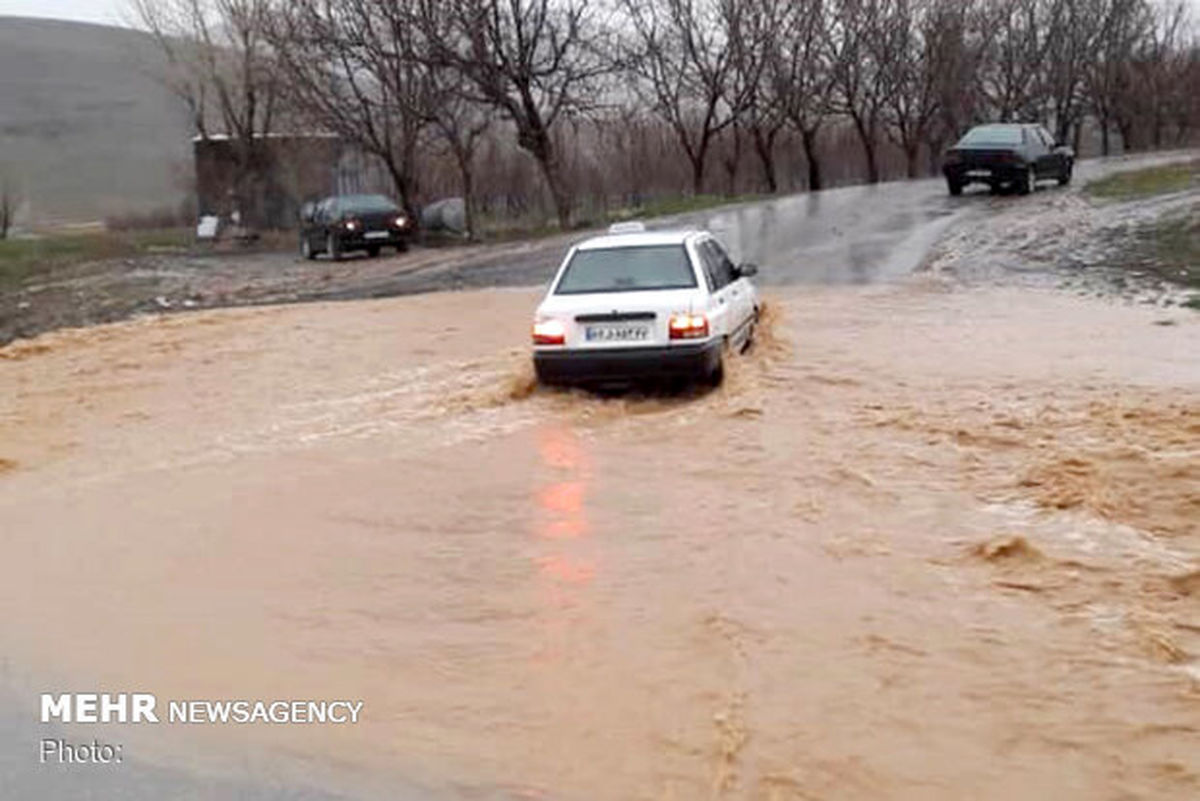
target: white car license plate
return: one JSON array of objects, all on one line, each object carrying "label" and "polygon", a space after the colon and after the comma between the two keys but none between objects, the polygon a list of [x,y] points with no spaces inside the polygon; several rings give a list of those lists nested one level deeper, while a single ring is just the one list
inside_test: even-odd
[{"label": "white car license plate", "polygon": [[369,231],[364,233],[364,239],[383,239],[388,237],[390,234],[386,231]]},{"label": "white car license plate", "polygon": [[585,339],[589,342],[633,342],[650,340],[650,326],[645,324],[608,324],[606,325],[590,325],[585,327]]},{"label": "white car license plate", "polygon": [[991,170],[982,169],[980,170],[971,170],[966,173],[970,177],[991,177]]}]

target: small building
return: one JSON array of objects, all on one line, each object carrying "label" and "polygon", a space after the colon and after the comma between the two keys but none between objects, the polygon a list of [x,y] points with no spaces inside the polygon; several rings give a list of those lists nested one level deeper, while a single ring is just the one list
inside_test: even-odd
[{"label": "small building", "polygon": [[258,141],[266,144],[255,155],[264,165],[251,177],[243,169],[242,186],[238,187],[239,173],[238,143],[226,134],[198,136],[193,139],[198,214],[265,228],[290,228],[296,225],[300,207],[304,202],[333,194],[372,192],[390,193],[390,181],[377,162],[335,134],[281,134],[259,137]]}]

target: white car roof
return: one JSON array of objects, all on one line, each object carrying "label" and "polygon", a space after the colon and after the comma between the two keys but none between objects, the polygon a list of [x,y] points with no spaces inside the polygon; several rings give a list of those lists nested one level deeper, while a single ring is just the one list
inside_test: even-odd
[{"label": "white car roof", "polygon": [[681,245],[691,238],[699,235],[701,232],[694,230],[675,230],[671,231],[660,231],[605,235],[591,238],[575,246],[580,250],[603,249],[645,246]]}]

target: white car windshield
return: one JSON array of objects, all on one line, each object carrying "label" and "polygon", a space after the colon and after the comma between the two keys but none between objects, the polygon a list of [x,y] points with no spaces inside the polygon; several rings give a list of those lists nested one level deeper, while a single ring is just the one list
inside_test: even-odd
[{"label": "white car windshield", "polygon": [[578,250],[567,265],[556,287],[555,294],[575,294],[692,288],[696,286],[696,279],[686,252],[682,244]]}]

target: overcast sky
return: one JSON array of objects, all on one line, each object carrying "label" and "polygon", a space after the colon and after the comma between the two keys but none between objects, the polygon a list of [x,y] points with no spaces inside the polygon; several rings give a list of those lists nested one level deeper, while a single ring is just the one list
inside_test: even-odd
[{"label": "overcast sky", "polygon": [[124,12],[128,5],[123,0],[0,0],[0,16],[21,16],[58,18],[117,25],[123,24]]},{"label": "overcast sky", "polygon": [[[48,17],[121,25],[127,16],[126,10],[128,6],[126,0],[0,0],[0,15]],[[1190,0],[1192,7],[1200,14],[1200,0]]]}]

